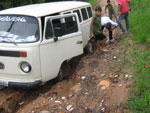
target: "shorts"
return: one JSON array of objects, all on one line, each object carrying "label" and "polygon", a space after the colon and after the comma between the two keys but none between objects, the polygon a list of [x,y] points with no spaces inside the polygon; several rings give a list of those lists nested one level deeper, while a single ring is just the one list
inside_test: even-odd
[{"label": "shorts", "polygon": [[95,35],[95,40],[97,41],[98,40],[102,41],[102,40],[106,39],[106,36],[102,33],[98,35]]}]

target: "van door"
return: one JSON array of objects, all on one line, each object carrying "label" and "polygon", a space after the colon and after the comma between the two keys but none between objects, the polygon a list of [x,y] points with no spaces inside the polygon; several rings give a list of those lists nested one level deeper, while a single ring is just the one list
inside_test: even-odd
[{"label": "van door", "polygon": [[40,50],[41,63],[42,79],[43,81],[47,81],[56,77],[57,77],[60,68],[62,63],[66,60],[79,55],[83,53],[83,47],[82,34],[80,30],[78,19],[78,17],[74,14],[68,14],[64,16],[54,16],[46,17],[45,20],[45,24],[43,40],[41,43]]}]

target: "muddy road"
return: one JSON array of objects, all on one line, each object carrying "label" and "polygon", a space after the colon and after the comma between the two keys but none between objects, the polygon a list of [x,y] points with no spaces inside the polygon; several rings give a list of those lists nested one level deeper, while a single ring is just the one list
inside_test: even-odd
[{"label": "muddy road", "polygon": [[125,70],[123,64],[119,65],[117,69],[114,67],[117,65],[112,65],[113,62],[118,61],[124,58],[124,54],[121,54],[122,50],[127,48],[122,48],[120,38],[116,38],[115,42],[106,46],[110,51],[107,53],[99,53],[95,52],[94,54],[90,55],[83,55],[74,59],[71,63],[76,64],[72,68],[74,71],[67,79],[60,82],[50,81],[46,84],[36,89],[29,90],[25,89],[17,89],[5,88],[0,90],[0,113],[39,113],[42,111],[48,111],[51,113],[99,113],[104,108],[106,113],[122,113],[122,103],[126,102],[128,95],[128,90],[130,86],[130,77],[126,77],[125,73],[130,74],[130,72]]}]

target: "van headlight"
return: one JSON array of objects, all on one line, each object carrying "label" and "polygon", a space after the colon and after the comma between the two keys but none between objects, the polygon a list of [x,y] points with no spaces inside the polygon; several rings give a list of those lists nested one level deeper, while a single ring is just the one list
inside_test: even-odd
[{"label": "van headlight", "polygon": [[20,66],[21,70],[25,73],[29,73],[31,70],[31,65],[27,62],[22,62]]}]

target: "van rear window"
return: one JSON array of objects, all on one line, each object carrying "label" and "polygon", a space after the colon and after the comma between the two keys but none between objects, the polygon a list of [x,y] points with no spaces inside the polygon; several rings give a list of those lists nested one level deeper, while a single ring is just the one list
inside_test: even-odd
[{"label": "van rear window", "polygon": [[92,11],[91,7],[88,7],[87,9],[89,17],[89,18],[92,17]]},{"label": "van rear window", "polygon": [[83,20],[87,20],[88,18],[88,16],[85,8],[83,8],[81,9]]},{"label": "van rear window", "polygon": [[77,13],[79,20],[79,22],[83,21],[81,19],[81,15],[79,10],[75,10],[74,12],[73,10],[73,13]]}]

